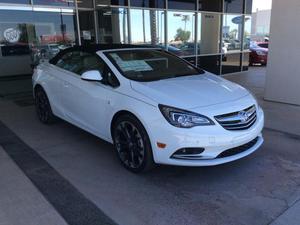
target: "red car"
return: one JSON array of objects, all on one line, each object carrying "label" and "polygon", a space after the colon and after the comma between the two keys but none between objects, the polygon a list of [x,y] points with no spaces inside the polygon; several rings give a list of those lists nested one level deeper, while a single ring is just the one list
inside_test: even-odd
[{"label": "red car", "polygon": [[265,65],[267,64],[268,52],[268,42],[252,42],[250,46],[250,51],[249,65],[258,64]]}]

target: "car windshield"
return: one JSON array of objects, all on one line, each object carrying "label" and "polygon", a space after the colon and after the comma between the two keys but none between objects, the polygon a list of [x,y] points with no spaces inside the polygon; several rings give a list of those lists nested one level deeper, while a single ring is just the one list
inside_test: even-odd
[{"label": "car windshield", "polygon": [[263,48],[268,48],[268,43],[260,43],[257,45]]},{"label": "car windshield", "polygon": [[173,55],[162,50],[154,49],[136,49],[132,50],[126,50],[112,51],[105,53],[106,55],[111,61],[125,77],[132,80],[141,81],[153,81],[177,77],[184,76],[198,75],[204,73],[204,71],[193,66],[187,62]]}]

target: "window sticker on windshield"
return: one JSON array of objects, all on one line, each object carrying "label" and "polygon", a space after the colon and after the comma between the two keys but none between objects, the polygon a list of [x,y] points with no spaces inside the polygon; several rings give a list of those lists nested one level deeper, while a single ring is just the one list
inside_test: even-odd
[{"label": "window sticker on windshield", "polygon": [[153,70],[152,67],[143,60],[133,60],[131,61],[122,61],[117,62],[120,67],[124,72],[131,71],[135,71],[139,72],[144,71],[151,71]]},{"label": "window sticker on windshield", "polygon": [[123,61],[116,53],[112,53],[111,55],[114,60],[115,60],[118,65],[124,72],[133,71],[139,72],[144,71],[153,71],[153,68],[144,60],[137,60]]}]

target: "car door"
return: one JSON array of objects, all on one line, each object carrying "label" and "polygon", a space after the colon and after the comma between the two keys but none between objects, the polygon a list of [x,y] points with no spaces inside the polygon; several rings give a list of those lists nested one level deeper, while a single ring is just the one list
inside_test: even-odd
[{"label": "car door", "polygon": [[[107,134],[102,125],[106,119],[109,111],[109,95],[114,89],[105,82],[108,68],[104,61],[99,58],[100,57],[95,54],[86,53],[81,51],[79,52],[74,52],[66,68],[68,71],[64,77],[63,84],[63,90],[62,103],[64,107],[65,116],[67,120],[76,125],[99,136]],[[104,78],[103,82],[81,80],[81,74],[90,70],[98,70]]]}]

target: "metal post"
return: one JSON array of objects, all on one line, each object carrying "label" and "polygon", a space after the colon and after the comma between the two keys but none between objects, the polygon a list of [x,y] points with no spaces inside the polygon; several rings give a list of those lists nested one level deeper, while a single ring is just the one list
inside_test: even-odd
[{"label": "metal post", "polygon": [[195,25],[194,29],[195,35],[194,34],[195,42],[195,55],[196,61],[195,65],[198,66],[198,26],[199,28],[198,23],[198,9],[197,12],[195,14]]},{"label": "metal post", "polygon": [[[223,39],[223,31],[224,15],[226,14],[222,13],[221,15],[220,22],[220,37],[219,35],[220,42],[219,49],[219,53],[221,53],[219,56],[220,56],[219,74],[220,75],[222,75],[222,65],[223,55],[224,55],[226,54],[222,53],[222,47]],[[223,7],[224,9],[224,4]]]},{"label": "metal post", "polygon": [[131,36],[131,24],[130,11],[131,7],[130,6],[130,0],[128,0],[127,16],[127,20],[128,34],[128,41],[130,45],[132,43]]},{"label": "metal post", "polygon": [[75,0],[75,13],[76,17],[77,29],[78,41],[78,45],[81,45],[81,40],[80,31],[79,16],[78,7],[77,0]]},{"label": "metal post", "polygon": [[94,19],[95,33],[96,43],[99,43],[99,28],[98,24],[99,26],[98,20],[96,6],[96,0],[93,0],[93,9]]},{"label": "metal post", "polygon": [[165,23],[164,29],[165,43],[164,43],[166,51],[168,48],[168,21],[167,23],[168,19],[167,17],[168,15],[168,2],[169,1],[165,0],[166,8],[164,15],[164,25]]}]

